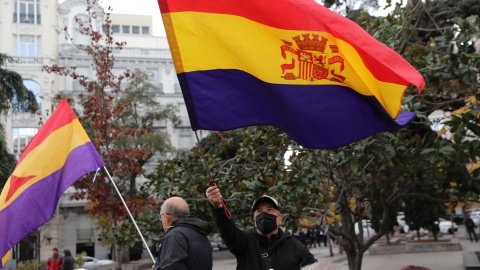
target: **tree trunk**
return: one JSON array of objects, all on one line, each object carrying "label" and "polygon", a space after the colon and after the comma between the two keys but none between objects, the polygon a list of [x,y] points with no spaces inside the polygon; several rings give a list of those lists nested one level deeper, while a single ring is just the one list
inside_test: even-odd
[{"label": "tree trunk", "polygon": [[129,263],[130,261],[130,249],[128,245],[127,246],[123,246],[122,261],[122,263]]},{"label": "tree trunk", "polygon": [[332,257],[334,256],[332,246],[331,239],[329,234],[327,234],[327,240],[330,253],[331,258]]},{"label": "tree trunk", "polygon": [[347,256],[348,265],[348,269],[351,270],[361,270],[363,258],[363,253],[358,252],[354,247],[350,247],[344,249]]},{"label": "tree trunk", "polygon": [[116,257],[115,256],[116,265],[115,270],[120,270],[122,269],[121,262],[122,264],[123,251],[123,247],[118,245],[115,245]]}]

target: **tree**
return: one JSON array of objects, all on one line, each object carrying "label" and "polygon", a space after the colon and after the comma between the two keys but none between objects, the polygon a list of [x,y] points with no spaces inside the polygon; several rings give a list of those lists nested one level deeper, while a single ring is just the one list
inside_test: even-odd
[{"label": "tree", "polygon": [[328,8],[333,10],[341,14],[347,15],[348,14],[352,11],[356,9],[365,10],[377,10],[379,7],[378,0],[364,0],[360,1],[356,0],[323,0],[323,5]]},{"label": "tree", "polygon": [[[154,121],[171,121],[175,124],[179,121],[172,106],[160,106],[152,96],[159,90],[148,82],[148,76],[138,71],[134,72],[128,70],[119,76],[112,74],[115,63],[114,50],[121,50],[127,43],[114,41],[109,12],[105,15],[104,27],[107,31],[98,30],[93,26],[103,13],[97,1],[91,1],[86,10],[88,17],[87,21],[76,18],[76,23],[81,34],[90,38],[90,44],[75,44],[68,34],[66,36],[80,52],[92,58],[95,74],[94,78],[89,78],[76,72],[74,67],[52,65],[42,67],[47,72],[72,77],[88,92],[79,96],[79,101],[83,110],[79,119],[103,159],[127,205],[142,232],[147,232],[146,239],[151,233],[160,234],[156,215],[159,206],[148,191],[137,189],[137,178],[145,173],[144,165],[157,153],[170,150],[167,135],[153,129]],[[121,269],[121,262],[129,259],[124,259],[124,248],[135,244],[138,234],[112,184],[104,173],[100,172],[95,182],[90,181],[92,176],[83,178],[75,183],[76,192],[71,199],[88,199],[87,208],[91,217],[97,219],[97,225],[100,230],[99,241],[112,246],[112,253],[117,263],[117,269]],[[126,80],[128,84],[123,92],[122,90]]]},{"label": "tree", "polygon": [[[13,106],[20,107],[25,111],[29,111],[33,113],[37,110],[37,105],[34,93],[28,90],[24,85],[21,75],[14,71],[5,68],[8,62],[13,62],[12,58],[4,54],[0,53],[0,115],[6,116],[9,113]],[[6,140],[4,127],[0,121],[0,186],[4,186],[14,169],[17,161],[13,155],[9,153],[6,144]]]},{"label": "tree", "polygon": [[[436,1],[413,1],[407,8],[401,9],[398,5],[395,12],[388,16],[382,22],[379,18],[374,20],[363,18],[359,23],[373,33],[375,37],[401,53],[421,71],[425,78],[427,84],[424,94],[413,97],[409,104],[413,108],[424,113],[421,121],[429,126],[429,121],[426,116],[438,109],[452,115],[433,124],[445,126],[438,131],[443,138],[452,140],[453,154],[460,160],[469,159],[472,164],[478,163],[480,142],[477,138],[480,134],[478,114],[478,75],[480,64],[480,48],[477,41],[480,34],[478,29],[479,21],[477,14],[480,7],[478,1],[463,0],[459,1],[440,0]],[[478,196],[475,192],[470,192],[466,199],[477,200]],[[473,170],[471,182],[478,179],[478,170]]]}]

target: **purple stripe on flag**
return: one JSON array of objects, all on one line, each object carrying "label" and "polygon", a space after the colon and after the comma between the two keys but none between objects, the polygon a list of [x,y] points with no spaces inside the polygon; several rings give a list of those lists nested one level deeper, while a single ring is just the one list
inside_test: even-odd
[{"label": "purple stripe on flag", "polygon": [[374,97],[362,95],[345,86],[333,85],[283,85],[266,83],[247,73],[237,70],[210,70],[178,74],[193,130],[203,129],[210,130],[226,130],[253,125],[273,125],[282,129],[301,145],[310,148],[328,148],[339,147],[380,132],[391,132],[396,131],[410,122],[415,118],[415,113],[401,112],[398,118],[398,122],[391,118],[378,101]]},{"label": "purple stripe on flag", "polygon": [[58,202],[65,190],[73,184],[78,179],[87,173],[94,171],[98,168],[104,166],[104,162],[98,154],[91,142],[87,142],[86,144],[79,146],[70,152],[63,167],[52,174],[37,182],[29,187],[23,192],[8,206],[0,212],[0,244],[0,259],[4,256],[10,248],[31,232],[49,220],[54,215]]}]

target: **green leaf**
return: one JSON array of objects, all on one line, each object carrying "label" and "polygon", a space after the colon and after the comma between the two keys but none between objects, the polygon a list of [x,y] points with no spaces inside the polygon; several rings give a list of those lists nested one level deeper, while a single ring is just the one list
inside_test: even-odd
[{"label": "green leaf", "polygon": [[457,144],[460,144],[465,135],[465,128],[462,124],[462,126],[458,126],[460,127],[455,131],[454,140]]},{"label": "green leaf", "polygon": [[353,160],[351,163],[350,167],[351,167],[353,173],[356,174],[358,173],[359,167],[357,160]]},{"label": "green leaf", "polygon": [[430,149],[425,149],[420,153],[423,155],[429,154],[429,153],[437,151],[434,149],[428,148]]},{"label": "green leaf", "polygon": [[439,152],[442,154],[447,155],[451,153],[452,151],[456,151],[455,150],[453,147],[449,146],[444,146],[446,147],[442,147]]}]

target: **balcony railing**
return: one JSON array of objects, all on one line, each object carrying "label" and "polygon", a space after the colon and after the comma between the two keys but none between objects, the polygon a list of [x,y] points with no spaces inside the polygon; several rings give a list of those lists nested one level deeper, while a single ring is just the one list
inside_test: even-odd
[{"label": "balcony railing", "polygon": [[49,58],[42,57],[38,57],[20,56],[14,56],[13,58],[15,62],[14,64],[19,64],[26,65],[24,64],[31,65],[47,65],[56,63],[53,59]]},{"label": "balcony railing", "polygon": [[92,228],[88,229],[77,229],[77,240],[89,240],[93,238],[94,234],[94,229]]},{"label": "balcony railing", "polygon": [[[36,24],[40,24],[41,22],[41,18],[40,14],[37,14],[36,16],[33,14],[19,13],[14,13],[13,16],[13,22],[16,23],[24,23],[35,24],[35,16],[36,18]],[[17,18],[19,19],[17,22]]]},{"label": "balcony railing", "polygon": [[23,64],[32,65],[48,65],[56,63],[56,62],[54,59],[43,57],[20,56],[14,56],[13,59],[16,62],[13,64],[20,64],[25,65]]},{"label": "balcony railing", "polygon": [[121,50],[114,50],[114,55],[131,56],[154,56],[162,58],[172,59],[171,53],[169,49],[152,49],[132,48],[124,48]]},{"label": "balcony railing", "polygon": [[[114,56],[128,57],[149,58],[168,59],[172,59],[171,53],[169,49],[155,49],[133,48],[124,48],[120,50],[118,49],[113,49]],[[70,53],[77,55],[86,55],[86,53],[77,49],[74,45],[70,44],[62,44],[59,48],[60,54],[64,55]]]}]

